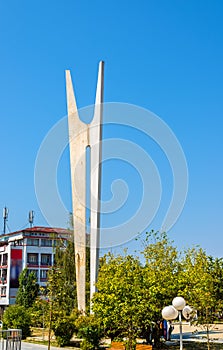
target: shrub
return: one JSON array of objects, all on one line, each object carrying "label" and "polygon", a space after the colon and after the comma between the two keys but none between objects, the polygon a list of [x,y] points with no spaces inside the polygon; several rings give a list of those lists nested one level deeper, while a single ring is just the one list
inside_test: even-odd
[{"label": "shrub", "polygon": [[10,305],[6,310],[3,315],[3,321],[4,329],[12,328],[15,329],[21,329],[22,331],[22,339],[25,339],[26,337],[31,335],[31,330],[30,325],[31,321],[29,313],[29,310],[27,309],[23,306],[15,305]]},{"label": "shrub", "polygon": [[75,322],[78,316],[78,312],[74,312],[69,316],[59,315],[53,323],[52,326],[56,340],[59,346],[62,347],[66,345],[69,345],[70,340],[77,329],[76,330]]},{"label": "shrub", "polygon": [[62,319],[58,319],[58,321],[54,323],[53,328],[54,334],[56,338],[56,340],[59,346],[62,347],[66,345],[69,345],[70,340],[72,337],[75,330],[75,326],[73,322],[69,317],[66,317]]},{"label": "shrub", "polygon": [[78,331],[77,335],[81,338],[83,338],[83,340],[81,344],[81,348],[84,350],[91,350],[99,347],[100,339],[102,338],[103,334],[98,320],[95,316],[91,315],[92,316],[81,316],[77,319],[76,324]]}]

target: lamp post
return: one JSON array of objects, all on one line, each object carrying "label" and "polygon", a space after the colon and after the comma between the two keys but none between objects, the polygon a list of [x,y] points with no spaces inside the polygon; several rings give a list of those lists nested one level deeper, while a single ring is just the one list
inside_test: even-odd
[{"label": "lamp post", "polygon": [[190,313],[191,315],[192,309],[188,306],[186,306],[186,301],[181,297],[175,297],[172,302],[172,305],[164,307],[162,311],[162,317],[166,320],[173,320],[179,317],[180,337],[180,350],[183,350],[182,328],[182,314],[186,319],[190,318]]}]

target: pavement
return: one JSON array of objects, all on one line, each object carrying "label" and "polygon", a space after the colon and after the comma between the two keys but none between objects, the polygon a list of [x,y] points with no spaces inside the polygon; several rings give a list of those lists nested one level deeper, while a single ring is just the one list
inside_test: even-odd
[{"label": "pavement", "polygon": [[[206,342],[207,340],[207,334],[206,330],[204,326],[197,326],[183,323],[182,330],[183,340],[191,341],[195,341]],[[223,324],[215,324],[210,326],[209,335],[211,341],[218,343],[223,343]],[[179,325],[176,325],[172,324],[174,325],[174,329],[172,333],[171,338],[173,340],[179,339]]]},{"label": "pavement", "polygon": [[[22,350],[28,350],[41,349],[39,350],[43,349],[47,350],[48,348],[48,346],[46,345],[36,344],[24,342],[22,342],[21,349]],[[62,350],[60,349],[66,350],[70,350],[75,348],[68,348],[62,347],[64,348],[58,347],[50,346],[50,350]]]}]

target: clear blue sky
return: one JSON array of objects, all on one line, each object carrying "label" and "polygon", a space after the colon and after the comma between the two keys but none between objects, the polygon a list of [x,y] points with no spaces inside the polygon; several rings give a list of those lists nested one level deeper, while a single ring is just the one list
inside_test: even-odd
[{"label": "clear blue sky", "polygon": [[[177,223],[170,231],[170,235],[180,247],[199,243],[210,255],[223,256],[222,218],[223,214],[223,188],[222,184],[223,174],[222,156],[223,142],[222,134],[223,126],[223,2],[216,0],[179,0],[103,1],[99,0],[27,1],[13,1],[0,3],[0,53],[1,133],[0,142],[1,158],[0,191],[0,209],[7,205],[10,211],[8,225],[11,230],[16,230],[26,226],[28,211],[32,208],[35,212],[35,225],[46,225],[39,209],[35,195],[33,178],[35,160],[40,144],[50,128],[66,114],[64,70],[71,69],[76,89],[78,106],[83,107],[94,103],[97,68],[99,60],[105,60],[105,101],[131,103],[148,109],[160,116],[171,128],[181,144],[187,159],[190,180],[188,196],[185,207]],[[61,195],[67,207],[71,209],[70,183],[68,155],[66,151],[60,164],[58,178]],[[107,171],[105,165],[102,191],[105,198],[110,179],[105,174],[110,174],[108,162]],[[168,192],[171,181],[167,181],[165,174],[161,178],[164,189]],[[161,161],[158,153],[153,152],[152,156],[155,163]],[[158,229],[160,223],[158,218],[153,224],[153,229]],[[130,196],[129,212],[134,201]]]}]

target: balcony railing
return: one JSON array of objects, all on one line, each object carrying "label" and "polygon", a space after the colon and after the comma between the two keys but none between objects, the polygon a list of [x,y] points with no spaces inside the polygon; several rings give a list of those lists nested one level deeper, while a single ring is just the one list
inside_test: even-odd
[{"label": "balcony railing", "polygon": [[7,284],[7,277],[0,277],[0,284]]},{"label": "balcony railing", "polygon": [[29,261],[28,259],[27,264],[27,265],[32,266],[38,266],[39,264],[38,260],[36,261]]},{"label": "balcony railing", "polygon": [[51,266],[51,264],[52,266],[51,261],[41,261],[41,266]]}]

